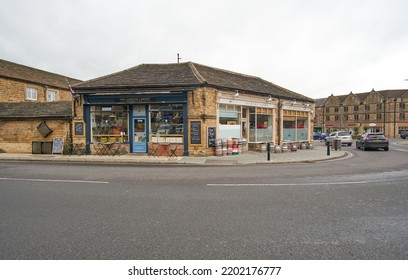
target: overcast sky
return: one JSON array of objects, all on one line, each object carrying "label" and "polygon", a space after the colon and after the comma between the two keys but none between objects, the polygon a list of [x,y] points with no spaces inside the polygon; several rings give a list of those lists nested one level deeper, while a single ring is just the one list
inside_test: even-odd
[{"label": "overcast sky", "polygon": [[326,97],[333,93],[337,95],[375,90],[408,88],[408,54],[408,0],[402,0],[252,0],[248,1],[236,0],[112,0],[0,0],[0,58],[14,62],[83,80],[86,80],[126,69],[144,63],[176,63],[179,52],[183,62],[189,61],[237,72],[257,76],[286,88],[313,98]]}]

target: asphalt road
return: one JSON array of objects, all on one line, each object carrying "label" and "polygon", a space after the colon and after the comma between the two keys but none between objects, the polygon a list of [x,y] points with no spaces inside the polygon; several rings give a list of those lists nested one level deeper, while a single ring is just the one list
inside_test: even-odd
[{"label": "asphalt road", "polygon": [[171,166],[157,166],[82,165],[12,162],[0,162],[0,259],[408,259],[408,253],[408,150],[406,146],[392,146],[391,151],[361,151],[351,147],[345,147],[354,155],[344,159],[317,163],[295,164],[201,167]]}]

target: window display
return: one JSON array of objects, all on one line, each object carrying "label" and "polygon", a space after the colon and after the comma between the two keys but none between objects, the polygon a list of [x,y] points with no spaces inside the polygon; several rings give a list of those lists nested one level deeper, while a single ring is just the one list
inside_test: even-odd
[{"label": "window display", "polygon": [[184,129],[183,108],[183,104],[168,104],[164,105],[150,105],[150,141],[156,143],[183,143]]},{"label": "window display", "polygon": [[93,143],[102,142],[128,142],[128,106],[91,106],[91,113],[92,141]]},{"label": "window display", "polygon": [[250,124],[249,137],[249,142],[272,142],[272,109],[268,108],[256,108],[252,107],[249,111],[250,112],[249,119]]},{"label": "window display", "polygon": [[308,123],[307,112],[299,111],[288,111],[284,110],[283,129],[283,141],[308,141]]}]

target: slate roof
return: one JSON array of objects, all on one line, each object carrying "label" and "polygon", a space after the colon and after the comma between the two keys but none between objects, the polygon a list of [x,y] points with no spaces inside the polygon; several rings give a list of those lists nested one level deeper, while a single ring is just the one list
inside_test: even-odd
[{"label": "slate roof", "polygon": [[318,107],[322,107],[324,105],[328,98],[321,98],[313,100],[315,101],[315,106]]},{"label": "slate roof", "polygon": [[0,119],[27,119],[31,118],[36,119],[68,119],[72,117],[72,101],[59,101],[57,102],[27,102],[5,103],[0,103]]},{"label": "slate roof", "polygon": [[190,90],[198,87],[211,86],[216,88],[246,92],[263,95],[269,95],[286,99],[294,99],[314,102],[314,100],[303,95],[289,90],[257,77],[233,72],[190,62],[185,63],[167,64],[142,64],[132,68],[105,76],[80,83],[75,85],[74,88],[78,93],[106,90],[152,89],[185,90]]},{"label": "slate roof", "polygon": [[[347,95],[333,95],[334,97],[338,99],[340,103],[344,102],[347,97],[351,94],[357,97],[360,101],[364,101],[370,93],[375,92],[379,93],[382,96],[387,99],[391,98],[395,98],[408,97],[408,89],[404,89],[386,90],[382,90],[378,91],[373,89],[371,91],[362,93],[351,93]],[[327,98],[323,101],[323,103],[321,99],[315,99],[316,107],[320,107],[324,105],[324,104],[328,98]]]},{"label": "slate roof", "polygon": [[[15,63],[0,59],[0,77],[9,78],[22,81],[30,82],[36,84],[58,88],[68,90],[68,86],[66,81],[65,76],[45,71],[38,69]],[[71,85],[81,82],[81,80],[76,79],[68,77],[67,78]]]}]

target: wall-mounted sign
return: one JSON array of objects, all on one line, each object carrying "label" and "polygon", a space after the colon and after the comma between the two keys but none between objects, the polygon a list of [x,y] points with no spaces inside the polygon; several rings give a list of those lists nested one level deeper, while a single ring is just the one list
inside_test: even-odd
[{"label": "wall-mounted sign", "polygon": [[208,135],[207,133],[208,141],[208,147],[215,147],[216,133],[216,128],[214,127],[208,127]]},{"label": "wall-mounted sign", "polygon": [[201,144],[201,121],[191,121],[190,124],[190,132],[191,136],[190,141],[191,144],[197,144],[197,145]]},{"label": "wall-mounted sign", "polygon": [[271,103],[251,101],[241,100],[232,99],[220,98],[219,103],[222,104],[228,104],[245,106],[256,107],[270,108],[274,108],[276,107],[275,104]]},{"label": "wall-mounted sign", "polygon": [[86,135],[84,133],[84,123],[82,122],[74,122],[74,127],[75,135],[78,136],[82,136]]}]

